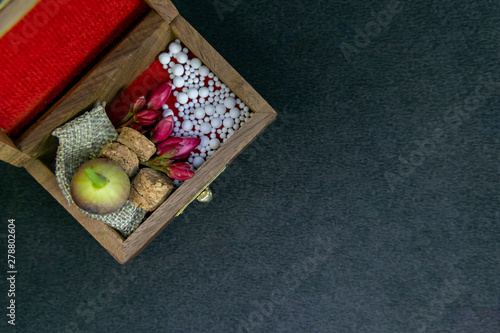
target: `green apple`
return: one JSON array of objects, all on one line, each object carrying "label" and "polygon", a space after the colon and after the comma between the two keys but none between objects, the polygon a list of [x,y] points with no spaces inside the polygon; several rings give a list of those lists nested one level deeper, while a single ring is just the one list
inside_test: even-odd
[{"label": "green apple", "polygon": [[130,181],[128,176],[122,168],[115,162],[106,158],[99,158],[87,162],[83,164],[78,168],[73,177],[70,186],[70,193],[76,205],[87,212],[95,214],[108,214],[116,211],[122,207],[128,199],[130,191]]}]

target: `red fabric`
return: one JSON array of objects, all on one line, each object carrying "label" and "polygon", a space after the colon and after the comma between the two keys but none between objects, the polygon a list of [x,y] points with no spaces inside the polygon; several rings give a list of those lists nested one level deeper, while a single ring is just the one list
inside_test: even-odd
[{"label": "red fabric", "polygon": [[0,40],[0,101],[0,128],[14,137],[66,88],[68,84],[108,46],[130,28],[149,8],[143,0],[88,0],[84,1],[72,0],[43,0],[4,36]]}]

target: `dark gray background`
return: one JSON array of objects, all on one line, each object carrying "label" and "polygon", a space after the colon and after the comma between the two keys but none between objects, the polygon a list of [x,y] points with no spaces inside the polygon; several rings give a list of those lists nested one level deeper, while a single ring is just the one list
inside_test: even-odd
[{"label": "dark gray background", "polygon": [[[278,119],[230,165],[213,185],[215,196],[211,204],[194,203],[128,265],[120,266],[57,202],[24,171],[1,162],[0,197],[2,208],[1,247],[6,254],[7,218],[17,219],[17,332],[27,332],[377,332],[500,332],[500,127],[499,2],[490,0],[473,3],[466,1],[400,1],[396,14],[379,30],[372,15],[391,6],[389,1],[278,1],[177,1],[179,11],[278,112]],[[5,331],[7,296],[3,296],[0,330]],[[6,294],[7,286],[3,277],[0,292]]]}]

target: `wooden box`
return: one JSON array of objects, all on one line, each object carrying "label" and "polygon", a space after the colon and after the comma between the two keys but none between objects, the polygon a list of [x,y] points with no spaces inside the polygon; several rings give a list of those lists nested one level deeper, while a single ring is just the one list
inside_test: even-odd
[{"label": "wooden box", "polygon": [[[0,159],[18,167],[24,167],[62,206],[66,208],[85,229],[120,263],[126,263],[138,254],[202,191],[222,172],[229,163],[275,119],[276,113],[271,107],[198,33],[178,12],[172,3],[166,0],[148,0],[148,4],[154,9],[90,71],[35,123],[17,138],[11,138],[0,131]],[[254,112],[253,116],[198,169],[194,176],[183,184],[126,239],[118,232],[100,221],[92,219],[83,214],[77,207],[68,203],[57,184],[53,168],[53,163],[58,144],[57,138],[50,135],[52,131],[93,106],[97,102],[110,102],[138,76],[151,65],[157,56],[177,37],[193,53]]]}]

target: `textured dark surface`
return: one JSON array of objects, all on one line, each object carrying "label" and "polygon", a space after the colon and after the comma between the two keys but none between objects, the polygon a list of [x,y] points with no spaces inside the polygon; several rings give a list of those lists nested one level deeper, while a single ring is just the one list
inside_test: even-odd
[{"label": "textured dark surface", "polygon": [[[214,199],[209,205],[194,203],[131,263],[121,267],[56,201],[24,171],[1,162],[1,249],[6,253],[7,218],[16,218],[18,279],[16,295],[18,332],[327,332],[500,332],[500,126],[499,3],[495,1],[443,3],[439,1],[400,2],[396,12],[379,32],[371,14],[392,6],[389,2],[312,1],[198,1],[174,1],[182,15],[248,80],[278,112],[278,119],[213,183]],[[2,296],[0,331],[11,332],[6,315],[7,296]],[[7,283],[1,278],[0,293],[7,294]],[[360,32],[367,28],[372,32],[366,39]],[[0,267],[6,272],[6,254]]]}]

